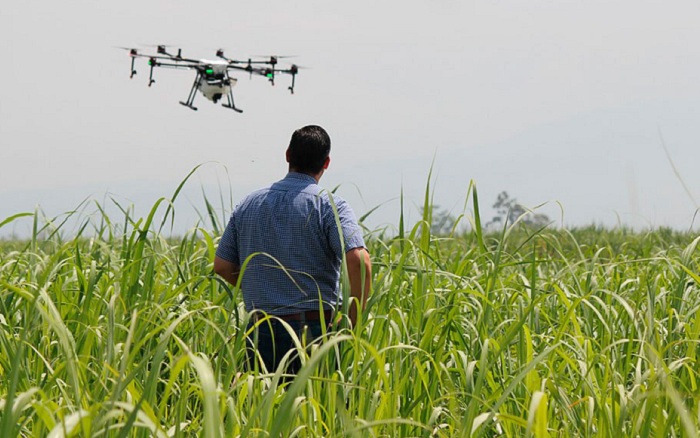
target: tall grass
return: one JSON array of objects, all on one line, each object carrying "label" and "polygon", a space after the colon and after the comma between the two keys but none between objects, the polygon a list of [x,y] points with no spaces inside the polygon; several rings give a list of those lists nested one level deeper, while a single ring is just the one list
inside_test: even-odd
[{"label": "tall grass", "polygon": [[[700,237],[665,229],[645,232],[596,228],[531,230],[516,223],[493,234],[481,230],[476,189],[470,185],[468,199],[473,213],[460,219],[472,222],[472,232],[442,236],[430,235],[431,202],[427,186],[423,220],[412,228],[399,216],[399,230],[370,230],[366,237],[373,261],[373,294],[357,327],[328,334],[323,344],[297,340],[304,365],[294,380],[283,379],[282,370],[244,370],[246,327],[250,317],[242,309],[240,291],[212,275],[212,260],[223,225],[209,199],[201,222],[179,239],[162,234],[181,184],[172,199],[159,200],[145,218],[134,218],[131,209],[119,207],[124,217],[108,217],[100,204],[95,215],[77,217],[82,222],[75,236],[63,237],[60,221],[44,221],[34,212],[34,234],[25,241],[0,242],[0,436],[208,436],[362,437],[369,436],[539,436],[698,436],[700,405],[698,352],[700,339]],[[29,218],[21,214],[2,220],[0,226]]]}]

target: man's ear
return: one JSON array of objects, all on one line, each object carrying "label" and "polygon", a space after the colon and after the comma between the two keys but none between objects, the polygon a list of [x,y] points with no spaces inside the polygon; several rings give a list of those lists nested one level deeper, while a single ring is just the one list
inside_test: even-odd
[{"label": "man's ear", "polygon": [[323,168],[324,170],[328,168],[331,160],[329,155],[325,160],[323,166]]},{"label": "man's ear", "polygon": [[289,149],[287,149],[285,155],[287,164],[288,163],[290,162],[290,153]]}]

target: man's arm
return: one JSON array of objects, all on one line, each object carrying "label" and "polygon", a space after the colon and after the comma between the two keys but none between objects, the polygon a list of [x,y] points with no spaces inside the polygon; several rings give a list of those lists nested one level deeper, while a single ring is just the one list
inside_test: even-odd
[{"label": "man's arm", "polygon": [[239,265],[216,256],[214,262],[214,272],[226,280],[230,284],[235,286],[238,280],[240,269]]},{"label": "man's arm", "polygon": [[346,263],[350,287],[350,292],[352,299],[349,312],[350,321],[355,325],[357,317],[357,303],[359,303],[363,311],[370,293],[371,283],[371,263],[369,253],[363,248],[354,248],[346,252]]}]

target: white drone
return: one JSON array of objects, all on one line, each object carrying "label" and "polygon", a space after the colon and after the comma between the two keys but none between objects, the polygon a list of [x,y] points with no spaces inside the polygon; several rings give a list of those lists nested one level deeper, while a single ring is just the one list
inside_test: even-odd
[{"label": "white drone", "polygon": [[186,102],[180,101],[181,104],[193,110],[198,110],[193,104],[197,90],[199,91],[209,100],[216,103],[225,95],[228,102],[221,105],[225,107],[241,113],[241,109],[237,108],[234,103],[232,88],[238,80],[228,75],[231,69],[266,77],[273,86],[276,74],[289,74],[292,78],[291,84],[288,88],[292,94],[294,93],[295,79],[299,66],[293,64],[287,69],[276,69],[279,57],[273,56],[263,60],[256,60],[248,59],[244,61],[227,58],[221,49],[216,52],[217,60],[202,59],[198,60],[183,58],[179,48],[176,55],[167,52],[165,45],[158,45],[156,55],[140,54],[137,49],[127,48],[132,59],[131,64],[131,79],[137,73],[135,69],[135,60],[140,57],[147,58],[150,67],[149,88],[155,81],[153,77],[153,71],[155,67],[165,67],[179,69],[194,69],[197,73]]}]

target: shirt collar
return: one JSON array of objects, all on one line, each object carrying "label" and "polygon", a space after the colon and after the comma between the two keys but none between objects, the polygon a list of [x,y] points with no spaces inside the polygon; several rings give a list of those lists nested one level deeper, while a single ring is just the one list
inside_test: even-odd
[{"label": "shirt collar", "polygon": [[302,173],[298,172],[294,172],[290,171],[291,172],[288,172],[284,179],[287,180],[292,180],[303,181],[315,184],[317,184],[317,182],[315,178],[307,174]]}]

